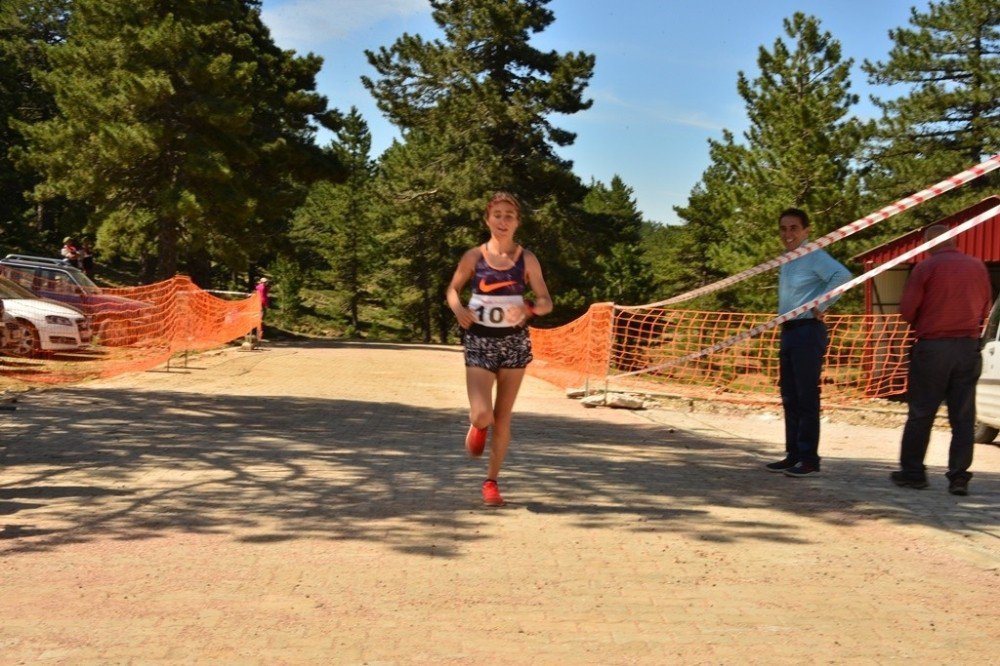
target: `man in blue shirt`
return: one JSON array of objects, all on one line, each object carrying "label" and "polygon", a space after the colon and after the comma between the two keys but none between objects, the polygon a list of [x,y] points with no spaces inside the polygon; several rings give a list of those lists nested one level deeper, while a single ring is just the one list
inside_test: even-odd
[{"label": "man in blue shirt", "polygon": [[[824,356],[828,345],[827,329],[823,321],[824,311],[838,299],[834,298],[783,324],[780,339],[780,389],[785,421],[785,459],[765,465],[768,470],[796,477],[815,475],[821,470],[818,449],[820,427],[820,378]],[[826,293],[849,280],[852,276],[845,267],[823,250],[817,250],[781,266],[779,277],[779,315],[788,312]],[[793,251],[808,242],[809,220],[805,212],[796,208],[788,208],[779,215],[779,232],[786,251]]]}]

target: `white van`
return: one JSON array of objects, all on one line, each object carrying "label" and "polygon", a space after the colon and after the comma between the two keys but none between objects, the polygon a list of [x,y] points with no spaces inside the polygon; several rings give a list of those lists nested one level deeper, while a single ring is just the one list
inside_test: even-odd
[{"label": "white van", "polygon": [[979,443],[989,443],[994,441],[1000,433],[1000,337],[1000,298],[998,298],[993,307],[983,335],[982,346],[982,372],[977,384],[976,397],[976,424],[974,440]]}]

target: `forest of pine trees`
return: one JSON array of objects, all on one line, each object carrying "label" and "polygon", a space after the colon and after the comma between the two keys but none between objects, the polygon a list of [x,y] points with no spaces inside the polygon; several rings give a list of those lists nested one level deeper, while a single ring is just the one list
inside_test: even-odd
[{"label": "forest of pine trees", "polygon": [[[401,137],[381,155],[372,155],[368,124],[356,108],[342,109],[315,90],[322,59],[279,49],[269,35],[258,0],[178,0],[168,4],[139,0],[3,0],[0,9],[0,237],[5,252],[47,253],[63,235],[83,232],[95,238],[103,261],[129,268],[136,281],[153,281],[184,271],[203,287],[242,288],[265,271],[274,278],[281,326],[335,335],[447,342],[457,331],[442,295],[461,251],[484,239],[484,200],[495,188],[517,191],[527,213],[521,235],[544,264],[557,307],[548,323],[568,322],[596,300],[636,305],[670,296],[774,257],[776,213],[790,204],[811,210],[817,236],[1000,151],[1000,0],[941,0],[913,8],[909,23],[890,32],[894,45],[884,59],[861,64],[870,83],[886,87],[877,121],[860,121],[849,76],[853,60],[815,17],[797,13],[787,18],[773,43],[760,46],[754,69],[732,73],[749,122],[741,136],[727,130],[705,147],[711,162],[678,214],[682,224],[667,226],[643,218],[627,182],[583,182],[558,152],[577,138],[552,119],[587,112],[594,54],[538,50],[531,39],[557,20],[547,0],[430,0],[439,38],[405,34],[367,55],[371,70],[361,81]],[[696,303],[699,307],[768,312],[774,309],[773,274]],[[997,190],[997,174],[918,214],[932,220]],[[832,250],[844,261],[857,249],[896,235],[900,229],[888,223]],[[329,146],[316,145],[319,128],[334,132]]]}]

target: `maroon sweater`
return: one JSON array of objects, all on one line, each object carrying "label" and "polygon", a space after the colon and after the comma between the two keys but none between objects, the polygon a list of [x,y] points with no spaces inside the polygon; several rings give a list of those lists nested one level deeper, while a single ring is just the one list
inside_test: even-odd
[{"label": "maroon sweater", "polygon": [[979,338],[983,321],[988,317],[991,303],[991,285],[987,268],[982,261],[964,254],[952,247],[939,250],[914,268],[905,286],[900,307],[901,317],[912,325],[917,339],[964,338]]}]

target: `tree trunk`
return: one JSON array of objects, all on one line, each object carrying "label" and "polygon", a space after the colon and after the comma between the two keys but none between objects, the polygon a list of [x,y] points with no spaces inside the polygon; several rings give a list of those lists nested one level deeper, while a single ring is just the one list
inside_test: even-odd
[{"label": "tree trunk", "polygon": [[190,257],[187,262],[187,271],[189,276],[196,285],[203,289],[208,289],[212,287],[211,260],[206,250],[199,250]]},{"label": "tree trunk", "polygon": [[157,257],[153,255],[143,255],[141,258],[141,279],[143,284],[149,284],[157,280]]},{"label": "tree trunk", "polygon": [[439,310],[438,322],[439,326],[439,335],[441,344],[447,344],[451,321],[453,314],[449,308],[442,306]]},{"label": "tree trunk", "polygon": [[160,218],[157,239],[157,248],[158,252],[156,274],[157,279],[164,280],[171,278],[177,273],[178,257],[178,232],[177,225],[174,220]]},{"label": "tree trunk", "polygon": [[428,290],[425,285],[422,295],[422,308],[421,317],[422,339],[425,344],[429,344],[432,340],[431,305],[430,298]]}]

